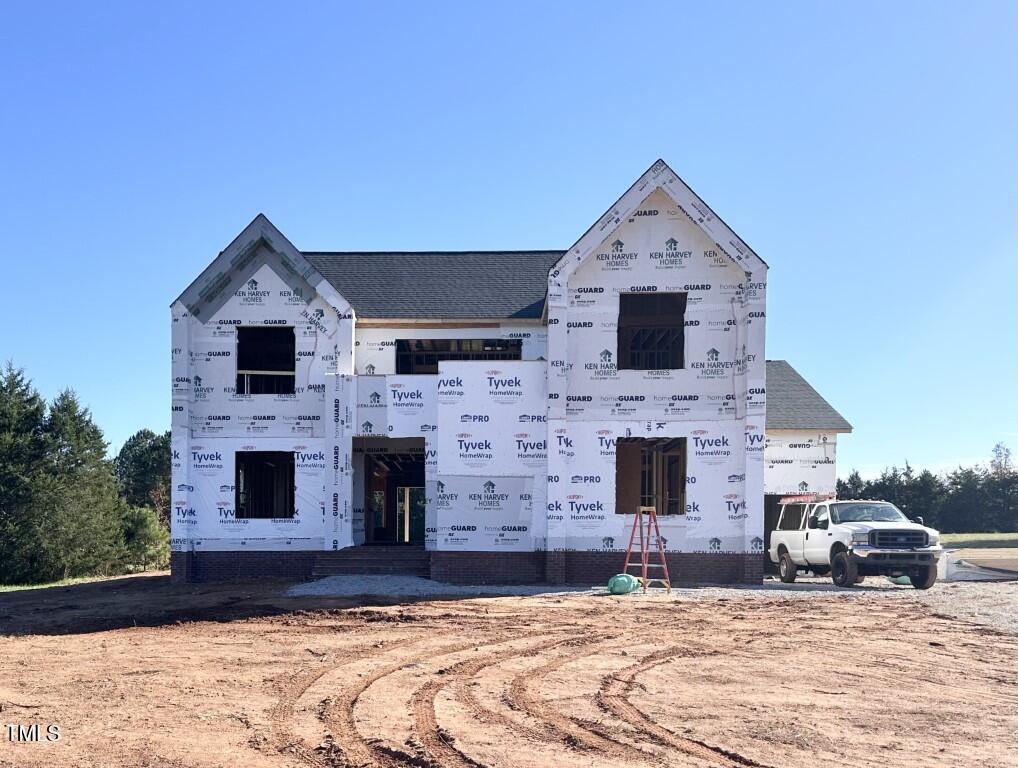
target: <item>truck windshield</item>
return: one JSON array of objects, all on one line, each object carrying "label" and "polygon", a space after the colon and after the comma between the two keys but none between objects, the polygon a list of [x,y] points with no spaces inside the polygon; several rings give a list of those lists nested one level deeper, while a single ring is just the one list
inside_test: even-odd
[{"label": "truck windshield", "polygon": [[859,522],[908,522],[908,518],[892,504],[887,503],[857,502],[831,503],[831,512],[834,523]]}]

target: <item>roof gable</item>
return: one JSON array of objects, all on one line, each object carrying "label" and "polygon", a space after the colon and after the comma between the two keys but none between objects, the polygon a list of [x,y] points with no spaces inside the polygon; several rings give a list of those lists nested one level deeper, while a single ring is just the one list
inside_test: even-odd
[{"label": "roof gable", "polygon": [[258,214],[252,221],[185,290],[176,300],[184,304],[191,315],[203,323],[223,306],[260,267],[267,264],[309,303],[317,292],[340,312],[348,311],[350,306],[289,241],[263,214]]},{"label": "roof gable", "polygon": [[747,245],[728,226],[664,161],[659,159],[612,205],[563,256],[549,274],[549,302],[561,307],[566,299],[566,286],[573,271],[608,240],[613,234],[656,189],[661,189],[675,204],[720,250],[749,275],[755,271],[766,270],[767,264]]}]

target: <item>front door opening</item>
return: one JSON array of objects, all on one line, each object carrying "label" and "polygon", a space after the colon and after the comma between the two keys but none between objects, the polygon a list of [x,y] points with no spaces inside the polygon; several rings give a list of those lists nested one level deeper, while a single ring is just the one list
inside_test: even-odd
[{"label": "front door opening", "polygon": [[423,440],[420,452],[414,451],[401,452],[375,449],[377,445],[386,443],[384,438],[364,445],[364,487],[365,491],[364,540],[365,544],[423,544],[425,537],[425,513],[426,503]]},{"label": "front door opening", "polygon": [[616,514],[635,514],[638,507],[654,507],[658,515],[684,515],[686,511],[685,487],[686,483],[686,438],[618,438],[616,446]]}]

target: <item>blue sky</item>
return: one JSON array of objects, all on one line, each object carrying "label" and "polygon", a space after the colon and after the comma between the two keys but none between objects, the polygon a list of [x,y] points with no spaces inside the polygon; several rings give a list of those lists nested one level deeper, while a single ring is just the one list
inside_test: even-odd
[{"label": "blue sky", "polygon": [[662,157],[770,264],[767,357],[790,360],[856,427],[839,445],[840,475],[855,466],[869,473],[893,463],[938,469],[985,459],[999,439],[1018,449],[1016,317],[1016,15],[1014,2],[987,0],[977,3],[916,2],[368,4],[310,3],[34,4],[7,5],[0,31],[0,213],[6,283],[0,308],[0,356],[24,367],[46,397],[72,386],[91,409],[115,449],[138,428],[166,429],[169,421],[169,303],[258,212],[263,212],[301,249],[490,249],[567,248],[657,157]]}]

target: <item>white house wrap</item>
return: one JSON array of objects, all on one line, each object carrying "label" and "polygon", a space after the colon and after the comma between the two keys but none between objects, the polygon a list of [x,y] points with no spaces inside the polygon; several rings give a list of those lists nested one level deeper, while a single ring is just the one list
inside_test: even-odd
[{"label": "white house wrap", "polygon": [[763,545],[765,494],[833,490],[836,434],[851,428],[786,362],[765,363],[767,266],[660,160],[567,251],[460,253],[301,253],[263,216],[258,216],[172,306],[173,551],[183,557],[215,552],[336,552],[364,544],[416,543],[444,561],[474,552],[536,558],[555,553],[618,553],[627,543],[635,497],[658,506],[665,549],[702,561],[730,556],[757,563]]}]

